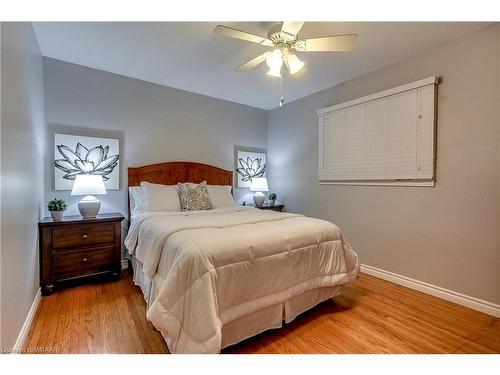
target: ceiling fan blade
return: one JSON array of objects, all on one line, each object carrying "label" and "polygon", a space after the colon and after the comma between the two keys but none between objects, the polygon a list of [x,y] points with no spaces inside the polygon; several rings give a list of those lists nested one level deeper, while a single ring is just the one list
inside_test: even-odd
[{"label": "ceiling fan blade", "polygon": [[263,45],[273,47],[273,44],[271,40],[258,36],[239,30],[222,25],[217,25],[214,30],[214,33],[229,37],[243,40]]},{"label": "ceiling fan blade", "polygon": [[324,37],[309,39],[305,39],[305,51],[351,51],[355,47],[357,36],[357,34],[346,34],[348,35],[343,35]]},{"label": "ceiling fan blade", "polygon": [[281,31],[282,31],[295,36],[297,35],[304,24],[304,22],[283,22],[282,28]]},{"label": "ceiling fan blade", "polygon": [[234,69],[236,71],[246,71],[254,68],[266,60],[266,57],[272,52],[266,52],[262,54],[243,64]]}]

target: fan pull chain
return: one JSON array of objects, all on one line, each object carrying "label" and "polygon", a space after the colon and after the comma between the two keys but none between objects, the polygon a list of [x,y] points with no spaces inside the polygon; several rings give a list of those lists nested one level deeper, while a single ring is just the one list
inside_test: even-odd
[{"label": "fan pull chain", "polygon": [[284,103],[283,89],[282,78],[282,77],[281,74],[279,79],[280,81],[280,99],[279,106],[280,108],[283,107]]}]

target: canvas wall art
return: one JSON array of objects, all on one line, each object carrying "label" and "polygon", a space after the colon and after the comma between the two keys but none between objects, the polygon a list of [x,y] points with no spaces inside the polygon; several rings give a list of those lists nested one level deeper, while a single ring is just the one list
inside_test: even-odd
[{"label": "canvas wall art", "polygon": [[54,160],[55,190],[71,190],[76,176],[80,174],[96,174],[102,176],[106,189],[119,189],[119,140],[102,138],[80,136],[63,134],[55,134],[55,156]]},{"label": "canvas wall art", "polygon": [[236,188],[250,188],[252,177],[266,177],[266,150],[264,149],[239,146],[235,146],[235,158],[236,182]]}]

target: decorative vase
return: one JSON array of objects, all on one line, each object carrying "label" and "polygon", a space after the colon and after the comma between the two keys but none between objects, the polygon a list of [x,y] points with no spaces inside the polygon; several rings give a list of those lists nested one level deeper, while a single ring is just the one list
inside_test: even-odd
[{"label": "decorative vase", "polygon": [[54,222],[55,221],[62,221],[64,211],[50,211],[51,216]]},{"label": "decorative vase", "polygon": [[269,200],[269,204],[270,206],[274,206],[275,204],[275,199],[273,200]]}]

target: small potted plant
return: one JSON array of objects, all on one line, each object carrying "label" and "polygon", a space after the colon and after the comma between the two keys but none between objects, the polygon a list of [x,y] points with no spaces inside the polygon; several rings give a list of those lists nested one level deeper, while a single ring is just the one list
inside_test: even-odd
[{"label": "small potted plant", "polygon": [[65,201],[62,199],[53,199],[49,201],[47,206],[53,220],[56,221],[62,221],[63,216],[63,212],[67,209],[67,205]]},{"label": "small potted plant", "polygon": [[274,206],[275,205],[276,197],[277,199],[277,194],[273,192],[270,192],[268,195],[268,199],[270,206]]}]

